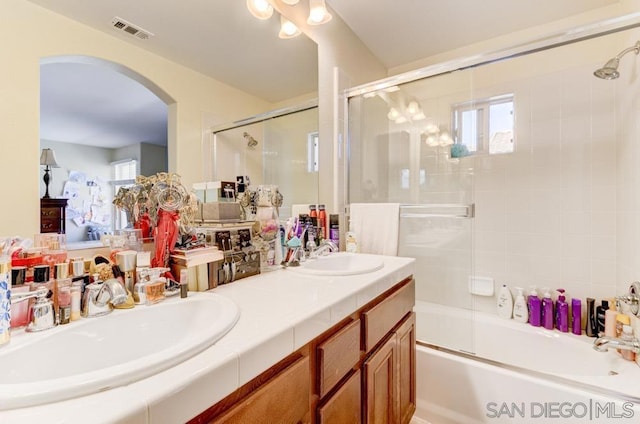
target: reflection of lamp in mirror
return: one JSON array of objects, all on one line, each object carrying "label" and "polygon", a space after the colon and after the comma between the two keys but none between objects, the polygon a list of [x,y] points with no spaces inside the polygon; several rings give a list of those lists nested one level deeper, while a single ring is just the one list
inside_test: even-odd
[{"label": "reflection of lamp in mirror", "polygon": [[273,8],[270,3],[266,0],[247,0],[247,7],[252,15],[258,19],[265,20],[270,18],[273,14]]},{"label": "reflection of lamp in mirror", "polygon": [[45,184],[46,190],[43,199],[47,199],[50,198],[49,193],[49,183],[51,178],[49,174],[51,168],[58,168],[59,166],[57,163],[54,151],[50,148],[42,149],[40,160],[40,165],[45,165],[45,172],[43,178]]},{"label": "reflection of lamp in mirror", "polygon": [[310,10],[307,22],[310,25],[319,25],[328,22],[332,19],[332,15],[328,11],[325,4],[325,0],[309,0],[309,6]]},{"label": "reflection of lamp in mirror", "polygon": [[281,14],[281,26],[279,34],[279,38],[286,39],[295,37],[301,34],[300,29],[292,22],[283,16]]}]

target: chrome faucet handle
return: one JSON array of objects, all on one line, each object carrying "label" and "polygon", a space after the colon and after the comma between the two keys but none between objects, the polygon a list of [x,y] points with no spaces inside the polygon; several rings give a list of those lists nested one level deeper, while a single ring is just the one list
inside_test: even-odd
[{"label": "chrome faucet handle", "polygon": [[45,288],[39,288],[38,290],[31,292],[16,294],[11,297],[11,301],[15,303],[27,300],[32,298],[36,299],[35,303],[30,306],[30,312],[31,320],[25,331],[30,332],[36,332],[46,330],[55,327],[57,324],[53,303],[50,299],[52,292]]},{"label": "chrome faucet handle", "polygon": [[616,300],[625,302],[629,307],[632,314],[638,317],[640,310],[640,282],[632,282],[629,288],[627,295],[621,296],[616,297]]},{"label": "chrome faucet handle", "polygon": [[110,279],[103,282],[95,282],[86,286],[82,304],[82,311],[81,313],[83,317],[96,317],[108,314],[112,311],[114,305],[118,305],[127,301],[127,292],[123,285],[116,279]]}]

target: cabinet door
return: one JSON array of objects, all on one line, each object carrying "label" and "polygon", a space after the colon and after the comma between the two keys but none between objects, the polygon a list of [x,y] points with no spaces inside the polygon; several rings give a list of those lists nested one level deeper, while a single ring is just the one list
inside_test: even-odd
[{"label": "cabinet door", "polygon": [[275,422],[286,424],[309,423],[310,419],[309,407],[310,403],[310,378],[309,357],[302,357],[279,374],[254,392],[221,417],[214,419],[211,423],[264,424],[271,424]]},{"label": "cabinet door", "polygon": [[318,424],[361,424],[361,374],[360,370],[356,370],[339,388],[336,392],[325,401],[323,405],[318,408]]},{"label": "cabinet door", "polygon": [[364,363],[364,381],[363,388],[365,391],[364,398],[365,424],[387,424],[398,423],[397,370],[397,358],[396,339],[395,334],[391,334],[386,340]]},{"label": "cabinet door", "polygon": [[400,423],[405,424],[409,423],[415,411],[416,405],[416,373],[415,362],[416,358],[415,327],[415,313],[412,312],[395,332],[398,352],[398,386],[399,408]]}]

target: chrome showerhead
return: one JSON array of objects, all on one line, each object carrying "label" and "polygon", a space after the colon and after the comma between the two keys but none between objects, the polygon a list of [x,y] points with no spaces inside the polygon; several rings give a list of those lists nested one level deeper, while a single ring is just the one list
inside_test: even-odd
[{"label": "chrome showerhead", "polygon": [[249,133],[245,132],[244,131],[243,136],[247,142],[247,147],[252,148],[253,148],[258,145],[258,141],[253,138]]},{"label": "chrome showerhead", "polygon": [[628,53],[633,51],[637,56],[640,52],[640,40],[634,46],[626,49],[621,52],[613,58],[606,62],[602,68],[596,70],[594,73],[595,76],[602,79],[608,80],[617,79],[620,75],[618,71],[618,68],[621,57]]},{"label": "chrome showerhead", "polygon": [[619,65],[619,60],[616,56],[616,58],[611,59],[601,68],[596,70],[594,73],[595,76],[602,79],[608,80],[617,79],[620,75],[617,69]]}]

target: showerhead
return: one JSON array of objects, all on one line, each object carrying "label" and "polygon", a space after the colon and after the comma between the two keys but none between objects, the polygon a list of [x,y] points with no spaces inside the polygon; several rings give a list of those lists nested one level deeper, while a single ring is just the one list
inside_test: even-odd
[{"label": "showerhead", "polygon": [[618,78],[620,75],[618,71],[618,68],[621,57],[628,53],[633,51],[637,56],[640,51],[640,40],[634,46],[626,49],[621,52],[613,58],[606,62],[604,66],[594,71],[594,75],[599,78],[607,80],[612,80]]},{"label": "showerhead", "polygon": [[252,148],[253,148],[258,145],[258,141],[253,138],[249,133],[245,132],[244,131],[243,136],[247,142],[247,147]]},{"label": "showerhead", "polygon": [[616,58],[611,59],[601,68],[597,69],[594,73],[596,77],[607,80],[617,79],[620,75],[617,69],[619,65],[619,60],[616,56]]}]

